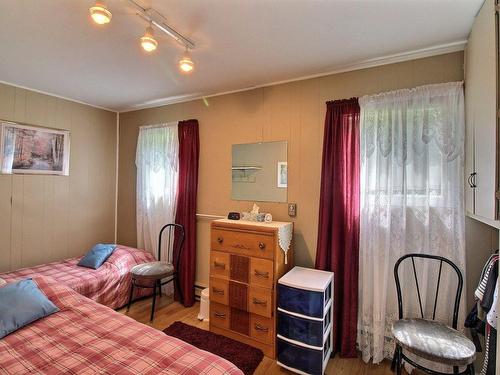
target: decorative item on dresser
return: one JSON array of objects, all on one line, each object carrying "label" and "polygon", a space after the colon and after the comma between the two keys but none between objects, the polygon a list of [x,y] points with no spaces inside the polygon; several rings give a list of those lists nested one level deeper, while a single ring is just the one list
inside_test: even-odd
[{"label": "decorative item on dresser", "polygon": [[295,267],[278,281],[277,344],[277,360],[279,365],[292,371],[302,374],[323,374],[332,352],[333,284],[333,273],[300,267]]},{"label": "decorative item on dresser", "polygon": [[280,222],[260,223],[222,219],[211,222],[210,286],[210,331],[229,337],[261,349],[267,357],[275,358],[276,287],[278,279],[288,271],[293,263],[293,257],[290,251],[294,223]]}]

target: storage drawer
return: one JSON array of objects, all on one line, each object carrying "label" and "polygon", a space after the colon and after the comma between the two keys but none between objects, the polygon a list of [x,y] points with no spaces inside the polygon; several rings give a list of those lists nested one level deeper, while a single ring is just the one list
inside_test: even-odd
[{"label": "storage drawer", "polygon": [[212,302],[210,304],[210,323],[215,326],[220,328],[229,329],[230,323],[230,308],[224,305]]},{"label": "storage drawer", "polygon": [[216,276],[221,278],[228,279],[229,277],[229,271],[230,267],[229,258],[229,254],[215,251],[211,251],[210,256],[210,276]]},{"label": "storage drawer", "polygon": [[261,259],[251,258],[250,265],[250,282],[252,286],[258,286],[270,289],[273,287],[273,271],[274,265],[272,261]]},{"label": "storage drawer", "polygon": [[269,344],[273,342],[274,334],[274,323],[273,319],[266,318],[258,315],[252,314],[250,318],[250,336],[256,340],[266,344]]},{"label": "storage drawer", "polygon": [[278,307],[291,312],[313,317],[320,318],[324,318],[324,298],[322,292],[318,292],[294,288],[282,284],[278,284]]},{"label": "storage drawer", "polygon": [[[324,337],[330,323],[330,319],[320,320],[322,321],[307,319],[291,315],[281,311],[278,311],[277,316],[278,321],[277,324],[277,333],[283,337],[309,345],[319,347],[323,347]],[[331,316],[328,313],[327,316]]]},{"label": "storage drawer", "polygon": [[273,300],[272,296],[273,292],[268,289],[261,288],[252,286],[250,289],[249,294],[248,304],[250,312],[256,314],[270,318],[272,317],[273,305]]},{"label": "storage drawer", "polygon": [[330,353],[330,348],[326,346],[321,350],[317,350],[308,348],[293,344],[278,337],[277,340],[277,359],[279,363],[291,368],[301,371],[307,374],[318,375],[322,375],[326,366],[326,363]]},{"label": "storage drawer", "polygon": [[226,305],[228,305],[229,299],[228,282],[227,280],[210,277],[210,287],[209,289],[210,301]]},{"label": "storage drawer", "polygon": [[273,234],[266,234],[262,233],[245,231],[220,229],[214,228],[211,232],[211,249],[214,250],[230,252],[236,254],[264,258],[273,259],[274,255],[275,242]]}]

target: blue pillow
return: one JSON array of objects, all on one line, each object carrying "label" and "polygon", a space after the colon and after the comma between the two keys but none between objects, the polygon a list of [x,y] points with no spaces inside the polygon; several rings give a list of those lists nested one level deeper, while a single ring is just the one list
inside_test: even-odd
[{"label": "blue pillow", "polygon": [[27,279],[8,284],[0,288],[0,339],[22,327],[58,311],[59,310],[40,290],[34,281],[30,279]]},{"label": "blue pillow", "polygon": [[116,247],[116,244],[97,244],[79,261],[78,265],[81,266],[94,269],[98,269],[114,251]]}]

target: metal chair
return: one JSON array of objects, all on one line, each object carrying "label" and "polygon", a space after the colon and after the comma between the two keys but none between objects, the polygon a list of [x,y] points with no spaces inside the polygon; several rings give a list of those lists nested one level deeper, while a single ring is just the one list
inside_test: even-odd
[{"label": "metal chair", "polygon": [[[182,252],[185,234],[183,225],[171,223],[163,226],[159,233],[158,252],[158,261],[140,264],[133,267],[130,272],[132,277],[127,311],[129,311],[133,296],[134,287],[145,288],[153,288],[153,297],[150,321],[153,321],[154,317],[157,288],[161,297],[161,286],[174,281],[175,289],[178,291],[181,302],[183,301],[183,293],[180,286],[178,274],[180,260]],[[168,247],[166,261],[161,261],[161,253],[162,235],[165,229],[168,231],[168,239],[167,243]],[[174,255],[176,258],[174,262]],[[166,278],[168,279],[162,282]]]},{"label": "metal chair", "polygon": [[[475,347],[472,341],[457,330],[459,306],[463,285],[463,277],[459,268],[451,261],[443,257],[425,254],[407,254],[399,259],[394,266],[394,274],[396,285],[398,301],[399,320],[393,323],[392,332],[396,342],[396,347],[391,367],[393,371],[396,367],[397,375],[401,375],[403,360],[411,365],[430,374],[444,375],[445,373],[432,370],[425,367],[410,359],[403,353],[403,349],[419,357],[453,367],[453,374],[474,374]],[[439,273],[437,277],[437,284],[432,313],[432,319],[425,319],[422,304],[420,289],[415,262],[416,257],[439,263]],[[444,262],[457,274],[457,287],[453,311],[452,328],[435,320],[442,271]],[[401,288],[399,276],[399,267],[404,260],[411,261],[420,311],[420,318],[403,318],[403,305]],[[459,372],[459,366],[467,367],[463,372]]]}]

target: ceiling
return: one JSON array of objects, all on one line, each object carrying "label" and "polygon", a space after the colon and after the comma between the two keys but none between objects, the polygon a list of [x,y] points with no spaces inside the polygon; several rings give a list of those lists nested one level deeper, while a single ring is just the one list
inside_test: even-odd
[{"label": "ceiling", "polygon": [[430,53],[462,48],[483,0],[164,0],[136,0],[145,7],[153,6],[167,18],[168,23],[197,44],[192,54],[196,70],[190,75],[180,75],[176,63],[184,49],[172,39],[158,32],[159,49],[149,56],[139,46],[138,39],[144,32],[146,24],[126,0],[107,0],[107,6],[113,14],[112,22],[104,27],[93,24],[87,11],[93,0],[0,0],[0,81],[6,82],[101,107],[121,111],[173,102],[189,98],[246,88],[338,70],[343,67],[372,59],[424,49]]}]

